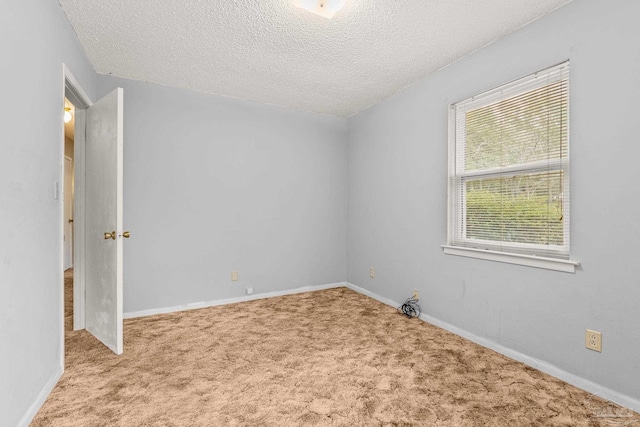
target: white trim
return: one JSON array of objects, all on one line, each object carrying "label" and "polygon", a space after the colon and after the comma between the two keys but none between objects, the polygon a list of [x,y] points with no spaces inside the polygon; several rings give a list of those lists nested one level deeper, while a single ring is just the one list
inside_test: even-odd
[{"label": "white trim", "polygon": [[[84,90],[78,81],[67,66],[63,62],[63,80],[66,81],[62,83],[68,83],[69,88],[71,93],[66,94],[68,99],[73,102],[76,108],[86,109],[92,105],[91,99]],[[75,104],[79,103],[81,105],[75,105]]]},{"label": "white trim", "polygon": [[74,317],[73,326],[74,330],[85,329],[85,317],[86,313],[85,306],[85,231],[86,206],[85,199],[85,127],[86,109],[80,109],[76,107],[76,120],[74,140],[74,245],[75,249],[74,256],[74,276],[73,280],[74,286]]},{"label": "white trim", "polygon": [[315,291],[343,287],[347,286],[347,282],[340,282],[331,284],[317,285],[310,285],[288,290],[271,292],[224,299],[190,303],[181,305],[152,309],[124,313],[124,318],[126,319],[150,316],[159,314],[163,314],[189,310],[211,307],[231,304],[255,300]]},{"label": "white trim", "polygon": [[[566,371],[556,366],[506,347],[495,342],[481,337],[443,321],[422,313],[419,318],[426,322],[446,330],[484,347],[495,351],[507,357],[532,367],[590,393],[635,411],[640,411],[640,400],[634,398],[603,386],[581,377]],[[402,304],[392,300],[381,296],[370,291],[347,282],[348,288],[395,308]]]},{"label": "white trim", "polygon": [[636,410],[640,410],[640,401],[618,392],[566,371],[556,366],[506,347],[495,342],[478,336],[472,333],[430,316],[423,313],[419,316],[421,320],[439,327],[471,341],[477,344],[495,351],[514,360],[518,361],[568,383],[581,389],[623,406]]},{"label": "white trim", "polygon": [[116,242],[117,249],[116,270],[116,296],[117,300],[116,305],[116,349],[115,353],[119,355],[123,353],[124,349],[123,326],[123,283],[124,279],[123,272],[123,238],[122,233],[124,232],[123,225],[123,201],[124,179],[123,159],[124,129],[124,98],[123,88],[116,88],[117,100],[117,118],[116,123],[117,127],[116,162],[116,229],[119,233]]},{"label": "white trim", "polygon": [[[563,186],[562,191],[562,223],[563,240],[562,245],[547,245],[527,244],[528,250],[542,258],[561,257],[568,257],[570,240],[570,211],[569,207],[570,193],[569,155],[570,143],[569,135],[570,129],[567,121],[566,157],[560,153],[560,158],[548,159],[513,165],[467,170],[464,160],[466,149],[466,113],[493,104],[498,101],[507,100],[538,88],[543,88],[552,83],[566,81],[566,87],[562,85],[562,94],[566,88],[567,118],[570,114],[569,75],[570,77],[569,60],[561,63],[451,105],[448,110],[448,165],[447,246],[466,247],[464,243],[467,239],[467,183],[482,180],[546,173],[561,173]],[[491,256],[483,255],[467,255],[461,252],[444,252],[458,255],[561,271],[575,272],[575,266],[567,266],[552,262],[524,261],[516,255],[520,251],[513,249],[514,256],[506,255]],[[496,239],[492,248],[510,246],[514,248],[521,245]],[[556,101],[561,101],[565,97],[558,97]]]},{"label": "white trim", "polygon": [[502,252],[482,249],[445,245],[441,245],[445,254],[460,256],[526,266],[571,273],[575,273],[575,268],[581,264],[577,261],[551,258],[537,256]]},{"label": "white trim", "polygon": [[65,338],[64,299],[64,273],[65,269],[64,256],[64,211],[65,207],[64,198],[64,189],[65,147],[65,143],[64,114],[66,85],[65,66],[63,63],[61,102],[59,111],[60,141],[59,177],[55,185],[59,187],[62,182],[63,192],[63,197],[58,197],[59,191],[56,187],[56,197],[60,203],[59,206],[59,217],[58,221],[59,231],[59,245],[60,249],[59,256],[59,267],[58,276],[56,281],[59,298],[60,317],[59,324],[59,341],[60,345],[59,354],[59,359],[62,367],[64,367],[65,359],[65,349],[64,342]]},{"label": "white trim", "polygon": [[28,427],[57,384],[63,373],[63,368],[61,364],[58,369],[54,374],[47,382],[22,418],[17,425],[20,427]]},{"label": "white trim", "polygon": [[377,294],[366,289],[353,284],[347,282],[345,286],[352,290],[356,292],[364,295],[376,300],[392,307],[396,308],[402,305],[402,303],[398,303],[388,298],[383,297]]},{"label": "white trim", "polygon": [[465,111],[480,108],[483,106],[489,105],[505,97],[514,97],[522,94],[542,86],[569,78],[569,59],[563,62],[520,78],[458,102],[454,104],[455,108]]},{"label": "white trim", "polygon": [[456,116],[456,112],[455,107],[451,106],[448,110],[448,169],[447,192],[447,238],[449,242],[453,241],[456,237],[457,233],[455,228],[457,224],[456,218],[458,214],[457,212],[458,206],[456,202],[457,198],[452,189],[456,188],[455,181],[457,179],[455,173],[452,174],[451,171],[455,171],[456,167]]}]

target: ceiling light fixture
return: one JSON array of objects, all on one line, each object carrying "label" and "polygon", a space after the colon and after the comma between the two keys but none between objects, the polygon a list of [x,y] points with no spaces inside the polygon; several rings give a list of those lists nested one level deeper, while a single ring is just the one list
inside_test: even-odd
[{"label": "ceiling light fixture", "polygon": [[65,123],[69,123],[72,119],[71,107],[65,107],[64,112],[64,121]]},{"label": "ceiling light fixture", "polygon": [[326,18],[331,19],[345,4],[346,0],[294,0],[294,5],[300,8],[304,9],[308,11]]}]

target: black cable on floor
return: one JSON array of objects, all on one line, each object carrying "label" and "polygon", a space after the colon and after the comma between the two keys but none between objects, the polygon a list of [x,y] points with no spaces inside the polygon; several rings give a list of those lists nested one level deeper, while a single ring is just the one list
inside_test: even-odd
[{"label": "black cable on floor", "polygon": [[418,299],[408,298],[402,306],[398,307],[398,312],[405,315],[410,318],[419,317],[420,313],[420,307],[418,304]]}]

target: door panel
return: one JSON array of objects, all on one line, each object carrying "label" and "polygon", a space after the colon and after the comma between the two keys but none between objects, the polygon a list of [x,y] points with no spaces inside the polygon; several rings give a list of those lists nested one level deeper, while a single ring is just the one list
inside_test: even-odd
[{"label": "door panel", "polygon": [[[123,177],[123,90],[118,88],[87,109],[86,124],[86,229],[85,233],[86,247],[86,329],[118,355],[123,352],[123,286],[122,239],[123,211],[122,207]],[[105,233],[113,233],[115,239],[105,237]]]}]

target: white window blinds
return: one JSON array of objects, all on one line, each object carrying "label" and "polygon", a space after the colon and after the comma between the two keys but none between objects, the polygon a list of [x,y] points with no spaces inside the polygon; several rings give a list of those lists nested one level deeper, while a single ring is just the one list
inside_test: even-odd
[{"label": "white window blinds", "polygon": [[566,62],[451,106],[450,168],[449,193],[449,245],[558,258],[569,258],[569,63]]}]

